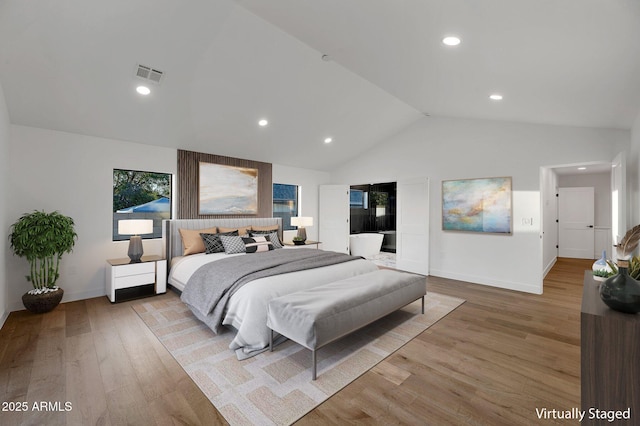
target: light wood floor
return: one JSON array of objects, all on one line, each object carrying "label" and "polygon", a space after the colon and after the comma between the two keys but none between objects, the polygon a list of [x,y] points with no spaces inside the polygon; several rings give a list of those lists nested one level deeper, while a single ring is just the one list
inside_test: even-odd
[{"label": "light wood floor", "polygon": [[[428,277],[428,290],[465,298],[467,302],[299,421],[299,425],[361,423],[367,424],[502,425],[554,424],[548,420],[537,420],[536,408],[568,410],[580,404],[580,333],[579,326],[583,271],[591,266],[592,261],[560,259],[545,280],[544,295],[531,295],[434,277]],[[111,305],[105,297],[63,304],[50,313],[35,316],[24,311],[11,313],[0,334],[0,425],[81,425],[158,424],[211,425],[224,424],[223,418],[134,312],[131,307],[136,301]],[[34,411],[33,403],[48,402],[50,411]],[[28,404],[26,412],[15,411],[15,403]],[[66,402],[71,402],[71,410],[64,412]]]}]

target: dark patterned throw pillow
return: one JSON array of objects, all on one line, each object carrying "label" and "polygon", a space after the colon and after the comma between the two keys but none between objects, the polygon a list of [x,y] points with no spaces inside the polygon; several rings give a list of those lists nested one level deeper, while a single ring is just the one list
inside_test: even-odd
[{"label": "dark patterned throw pillow", "polygon": [[266,236],[256,236],[251,238],[242,238],[245,248],[246,253],[253,253],[266,252],[274,249],[273,245]]},{"label": "dark patterned throw pillow", "polygon": [[277,231],[252,231],[251,234],[252,237],[261,236],[266,236],[268,239],[273,245],[274,249],[278,249],[283,248],[283,245],[280,240]]},{"label": "dark patterned throw pillow", "polygon": [[205,246],[205,253],[208,254],[225,252],[224,246],[220,238],[221,235],[230,236],[238,236],[238,232],[233,230],[232,232],[220,233],[215,234],[205,233],[200,234]]}]

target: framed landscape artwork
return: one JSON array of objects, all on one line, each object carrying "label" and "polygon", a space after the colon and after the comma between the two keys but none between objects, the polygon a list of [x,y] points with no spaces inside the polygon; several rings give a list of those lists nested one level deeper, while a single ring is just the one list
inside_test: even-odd
[{"label": "framed landscape artwork", "polygon": [[258,169],[223,165],[219,164],[199,162],[199,215],[245,215],[258,214]]},{"label": "framed landscape artwork", "polygon": [[487,233],[512,234],[512,182],[511,177],[498,177],[496,178],[484,178],[442,181],[442,212],[443,230]]}]

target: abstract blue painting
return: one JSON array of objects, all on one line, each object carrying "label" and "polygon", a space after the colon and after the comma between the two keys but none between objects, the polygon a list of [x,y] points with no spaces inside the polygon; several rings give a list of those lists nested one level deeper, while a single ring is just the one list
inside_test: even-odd
[{"label": "abstract blue painting", "polygon": [[512,184],[511,177],[499,177],[495,178],[484,178],[442,181],[442,210],[443,230],[507,234],[512,234]]}]

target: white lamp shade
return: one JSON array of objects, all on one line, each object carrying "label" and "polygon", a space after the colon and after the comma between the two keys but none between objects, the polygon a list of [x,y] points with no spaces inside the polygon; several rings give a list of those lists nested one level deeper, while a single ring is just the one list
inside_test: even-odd
[{"label": "white lamp shade", "polygon": [[149,234],[153,233],[153,220],[147,219],[131,219],[127,220],[118,220],[118,234],[123,235],[138,235]]},{"label": "white lamp shade", "polygon": [[313,217],[291,217],[291,225],[294,226],[302,227],[313,226]]}]

